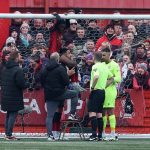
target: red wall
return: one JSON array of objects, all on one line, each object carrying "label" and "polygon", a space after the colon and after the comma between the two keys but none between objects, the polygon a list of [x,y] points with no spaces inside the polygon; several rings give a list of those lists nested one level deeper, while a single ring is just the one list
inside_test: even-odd
[{"label": "red wall", "polygon": [[[4,44],[6,39],[8,36],[9,21],[8,19],[0,19],[0,51],[2,48],[3,44]],[[3,1],[1,0],[0,3],[0,13],[8,13],[9,11],[9,0],[5,0]]]},{"label": "red wall", "polygon": [[[84,0],[84,3],[83,0],[11,0],[10,3],[11,12],[17,9],[23,12],[29,11],[34,12],[39,12],[44,13],[46,1],[47,1],[50,13],[51,12],[55,11],[59,12],[63,12],[70,8],[75,8],[79,7],[83,9],[85,13],[111,13],[115,10],[117,9],[121,9],[121,12],[124,13],[146,13],[150,12],[149,5],[150,7],[150,1],[148,0]],[[35,8],[33,9],[30,8]]]}]

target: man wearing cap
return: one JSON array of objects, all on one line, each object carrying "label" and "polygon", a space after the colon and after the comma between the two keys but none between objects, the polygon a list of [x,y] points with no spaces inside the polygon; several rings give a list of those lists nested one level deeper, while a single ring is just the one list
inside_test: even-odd
[{"label": "man wearing cap", "polygon": [[115,52],[115,49],[117,49],[121,47],[122,45],[122,40],[118,39],[116,35],[115,36],[114,26],[110,24],[108,25],[107,25],[105,34],[100,38],[98,40],[96,44],[96,50],[98,50],[102,43],[105,42],[109,42],[110,43],[112,47],[113,54],[114,58],[117,53],[118,52]]},{"label": "man wearing cap", "polygon": [[135,66],[136,63],[138,63],[146,62],[147,57],[145,52],[145,48],[144,44],[141,44],[137,45],[135,54],[133,60],[132,58],[132,62]]},{"label": "man wearing cap", "polygon": [[70,19],[69,21],[69,25],[70,25],[68,30],[63,34],[63,40],[66,41],[74,40],[77,35],[77,24],[78,26],[77,20],[73,19]]}]

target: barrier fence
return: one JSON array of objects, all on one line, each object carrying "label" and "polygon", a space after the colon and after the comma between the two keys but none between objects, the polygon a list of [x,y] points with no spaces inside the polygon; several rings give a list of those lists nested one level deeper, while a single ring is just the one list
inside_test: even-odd
[{"label": "barrier fence", "polygon": [[[92,58],[90,51],[95,51],[98,39],[100,38],[104,38],[106,31],[107,24],[113,24],[115,36],[115,38],[119,39],[121,44],[114,44],[111,39],[103,41],[98,48],[106,47],[109,42],[113,51],[113,57],[120,66],[122,74],[121,90],[118,85],[118,91],[122,92],[126,91],[127,95],[119,95],[116,101],[116,107],[115,111],[117,118],[117,126],[142,126],[145,113],[145,102],[142,90],[134,90],[131,84],[131,79],[127,72],[131,69],[137,72],[136,67],[137,63],[145,62],[147,65],[148,71],[150,71],[150,54],[146,53],[150,50],[150,15],[144,15],[106,14],[59,14],[59,18],[52,14],[9,14],[0,13],[0,34],[4,40],[7,33],[7,37],[13,37],[15,41],[8,39],[1,45],[2,49],[0,52],[4,54],[3,51],[18,49],[24,60],[23,61],[22,65],[26,79],[29,84],[28,89],[24,93],[24,99],[25,105],[31,105],[33,112],[26,118],[29,126],[45,126],[45,120],[46,114],[43,90],[42,91],[39,78],[40,69],[44,67],[45,63],[43,58],[47,58],[48,54],[57,50],[59,44],[60,44],[71,49],[75,57],[78,69],[80,80],[80,85],[87,89],[90,76],[91,63],[89,66],[89,63]],[[68,39],[69,36],[65,36],[65,35],[72,24],[76,32],[76,37],[72,39]],[[57,29],[56,22],[65,25],[65,30],[61,34]],[[78,110],[82,108],[82,100],[87,98],[89,94],[89,90],[87,93],[84,93],[83,99],[79,100]],[[144,55],[137,56],[137,49],[139,45],[142,45],[144,51],[142,52]],[[0,111],[0,125],[4,125],[4,118],[5,112]],[[70,107],[69,100],[65,112],[69,113]],[[130,61],[134,66],[128,67],[127,65]],[[24,40],[24,35],[28,35],[26,42]],[[72,21],[75,23],[71,23],[69,19],[77,19]],[[15,46],[7,44],[15,42]],[[23,28],[27,29],[26,33],[22,30]],[[66,19],[64,24],[64,19]]]},{"label": "barrier fence", "polygon": [[[143,98],[143,92],[142,90],[138,91],[134,90],[128,90],[128,92],[130,95],[131,101],[133,105],[133,106],[130,104],[127,106],[125,106],[126,100],[126,96],[119,98],[116,101],[116,107],[115,111],[117,119],[117,126],[142,126],[143,124],[143,120],[145,113],[145,102]],[[26,119],[26,124],[28,124],[30,126],[45,126],[46,112],[45,102],[44,97],[43,90],[38,90],[40,91],[35,91],[27,93],[25,93],[24,98],[25,105],[29,105],[32,107],[32,111]],[[77,109],[82,109],[82,100],[84,100],[88,99],[89,91],[88,91],[84,93],[83,92],[82,99],[79,99]],[[1,109],[0,112],[0,125],[4,125],[4,121],[5,111],[4,113]],[[67,104],[64,111],[66,115],[70,112],[70,100],[68,100]],[[132,110],[131,111],[127,107],[133,107]],[[130,111],[128,111],[125,109],[127,109]]]}]

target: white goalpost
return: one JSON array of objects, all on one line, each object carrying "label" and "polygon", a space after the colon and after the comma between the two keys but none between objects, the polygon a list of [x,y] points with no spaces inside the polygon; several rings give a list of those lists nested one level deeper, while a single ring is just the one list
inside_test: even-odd
[{"label": "white goalpost", "polygon": [[[68,20],[66,21],[65,19],[70,19],[74,20],[78,23],[72,23],[72,25],[77,25],[77,29],[84,30],[85,41],[83,40],[82,46],[79,40],[81,39],[76,39],[72,42],[76,47],[71,49],[78,51],[85,49],[88,39],[93,41],[94,45],[94,51],[95,49],[95,45],[99,38],[106,34],[106,26],[111,24],[111,22],[116,21],[123,22],[123,26],[119,24],[114,35],[122,42],[122,46],[114,44],[114,54],[116,51],[117,55],[116,59],[122,66],[123,60],[123,55],[122,51],[127,49],[132,52],[130,55],[135,53],[136,47],[140,44],[146,43],[144,46],[149,42],[149,50],[150,48],[150,14],[121,14],[116,13],[112,14],[57,14],[60,16],[61,24],[65,20],[65,28],[68,22],[71,24]],[[21,20],[22,23],[25,22],[25,24],[28,28],[29,33],[32,37],[31,43],[24,43],[30,45],[28,46],[21,45],[16,39],[16,47],[20,52],[24,60],[30,56],[31,56],[34,46],[39,48],[38,52],[44,49],[46,53],[50,51],[50,40],[52,36],[54,30],[50,30],[49,23],[54,23],[55,27],[55,21],[58,17],[53,14],[37,14],[33,13],[33,14],[22,13],[18,14],[14,13],[0,13],[0,20],[9,20],[8,25],[10,20],[15,22],[15,20]],[[45,115],[45,110],[43,106],[44,101],[41,104],[42,95],[40,98],[39,94],[42,90],[36,89],[35,84],[36,83],[32,63],[30,66],[28,62],[25,62],[24,69],[25,74],[27,77],[27,82],[31,85],[24,93],[24,103],[34,107],[34,112],[40,119]],[[130,113],[130,116],[125,115],[124,107],[126,99],[117,98],[123,102],[121,103],[119,102],[118,114],[117,118],[119,123],[118,127],[128,127],[126,128],[134,127],[136,128],[135,124],[130,119],[140,120],[142,118],[140,123],[138,121],[138,127],[142,126],[144,131],[144,125],[139,124],[145,119],[144,112],[140,117],[139,110],[143,110],[142,106],[143,107],[147,107],[145,105],[141,106],[138,104],[140,108],[136,109],[136,113],[139,117],[138,119]],[[42,132],[37,127],[35,131],[38,133],[24,133],[24,128],[22,133],[16,133],[16,135],[24,137],[37,138],[37,137],[41,138],[45,138],[46,134]],[[150,138],[150,132],[147,134],[128,134],[130,133],[124,134],[120,133],[120,138],[124,139],[135,138]],[[26,119],[26,126],[34,126],[35,121],[31,117],[33,115],[28,115]],[[12,32],[16,31],[20,39],[20,32],[18,32],[16,28],[14,28],[16,24],[12,24],[12,28],[7,29]],[[37,20],[39,20],[43,23],[41,29],[34,26]],[[44,40],[40,43],[37,42],[37,34],[42,35]],[[78,134],[71,133],[67,133],[68,138],[76,138]],[[132,31],[128,31],[129,24],[135,28],[135,33],[132,33]],[[63,36],[63,31],[58,39],[60,38],[60,40],[64,45],[68,42],[62,40]],[[90,20],[95,21],[95,28],[92,28],[89,24]],[[41,122],[37,120],[37,125],[42,126],[46,123],[42,120]],[[35,58],[35,62],[41,60],[36,57],[32,57],[33,61]],[[1,130],[0,134],[0,138],[3,138],[4,134]],[[81,61],[76,64],[82,63],[83,60],[79,58],[75,60]],[[20,122],[19,118],[17,124],[20,125],[21,120]],[[135,21],[142,21],[142,23],[138,23]],[[90,60],[90,55],[86,58]],[[84,71],[80,73],[83,75],[85,73]],[[0,107],[0,114],[5,112],[1,112],[1,108]],[[120,32],[117,36],[116,32]],[[56,45],[59,43],[57,39]],[[110,42],[102,42],[106,44]],[[129,21],[134,21],[130,24]],[[19,26],[19,31],[22,29]],[[40,57],[43,56],[40,52]],[[88,132],[86,136],[88,138]],[[3,23],[0,21],[1,25]],[[124,132],[123,130],[119,132]],[[124,40],[126,37],[126,41]],[[41,44],[43,41],[43,45]],[[119,46],[116,48],[115,46]],[[43,111],[41,108],[43,107]]]},{"label": "white goalpost", "polygon": [[[61,18],[66,19],[150,19],[150,15],[148,14],[59,14]],[[0,13],[0,18],[12,18],[10,19],[17,18],[34,18],[49,19],[47,18],[51,19],[56,17],[52,14],[21,14],[5,13]]]}]

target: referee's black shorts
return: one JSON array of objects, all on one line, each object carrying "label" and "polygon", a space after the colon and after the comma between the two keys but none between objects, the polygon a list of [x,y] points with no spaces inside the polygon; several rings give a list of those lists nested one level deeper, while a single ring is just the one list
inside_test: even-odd
[{"label": "referee's black shorts", "polygon": [[89,98],[88,108],[88,112],[91,112],[102,113],[103,110],[103,106],[105,98],[105,90],[98,90],[100,89],[91,91]]}]

